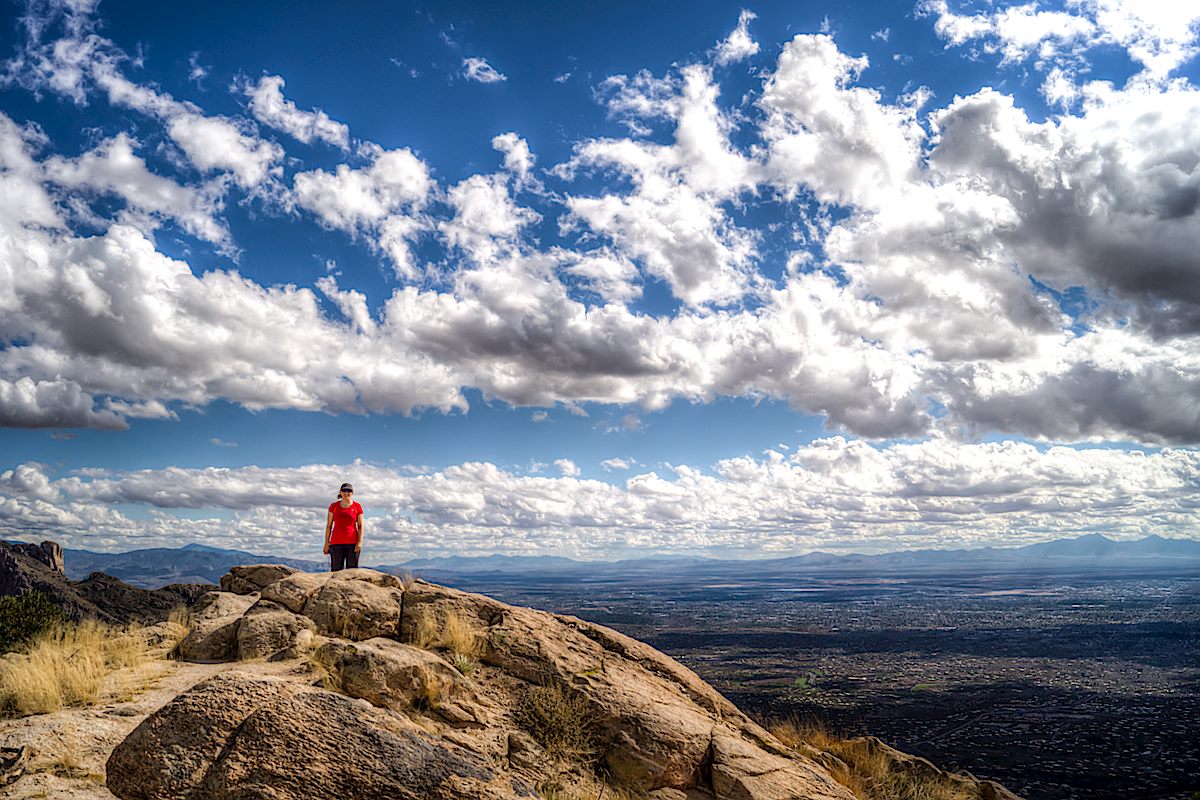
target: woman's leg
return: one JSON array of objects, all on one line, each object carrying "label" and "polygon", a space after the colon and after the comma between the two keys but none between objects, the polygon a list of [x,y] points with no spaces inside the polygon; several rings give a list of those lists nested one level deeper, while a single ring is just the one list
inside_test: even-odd
[{"label": "woman's leg", "polygon": [[355,546],[352,544],[346,546],[345,564],[347,568],[357,568],[359,565],[359,552],[355,551]]},{"label": "woman's leg", "polygon": [[353,545],[333,544],[330,547],[330,571],[338,571],[344,568],[348,549],[352,550]]}]

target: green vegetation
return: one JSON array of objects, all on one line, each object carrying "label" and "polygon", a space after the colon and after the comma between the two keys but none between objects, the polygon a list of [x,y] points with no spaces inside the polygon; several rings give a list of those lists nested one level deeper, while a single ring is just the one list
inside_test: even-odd
[{"label": "green vegetation", "polygon": [[41,592],[29,592],[23,595],[0,597],[0,654],[22,649],[30,642],[56,625],[65,622],[65,616],[61,609],[56,606]]}]

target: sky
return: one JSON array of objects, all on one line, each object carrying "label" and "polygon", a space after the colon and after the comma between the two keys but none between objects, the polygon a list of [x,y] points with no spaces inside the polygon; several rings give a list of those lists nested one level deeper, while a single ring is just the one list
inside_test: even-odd
[{"label": "sky", "polygon": [[1023,544],[1090,533],[1196,538],[1200,458],[1200,6],[1152,1],[757,3],[198,3],[37,0],[0,8],[0,536],[104,552],[195,543],[317,559],[326,510],[342,480],[354,482],[367,522],[366,564],[440,555],[558,555],[597,560],[673,553],[728,558]]}]

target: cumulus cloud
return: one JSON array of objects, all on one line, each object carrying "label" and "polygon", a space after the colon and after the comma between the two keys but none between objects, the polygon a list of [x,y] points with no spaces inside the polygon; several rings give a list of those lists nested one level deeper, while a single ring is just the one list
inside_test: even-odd
[{"label": "cumulus cloud", "polygon": [[[451,552],[566,555],[605,558],[642,551],[720,555],[786,555],[818,549],[867,551],[895,547],[1010,545],[1098,531],[1118,537],[1170,534],[1189,524],[1194,512],[1194,487],[1200,479],[1200,457],[1193,450],[1131,451],[1054,447],[1043,449],[1017,442],[964,444],[941,440],[876,447],[837,436],[800,445],[790,454],[726,459],[705,470],[677,464],[669,477],[646,471],[616,485],[575,476],[560,462],[561,478],[515,474],[488,463],[470,462],[422,473],[367,464],[118,471],[88,470],[54,477],[44,465],[28,464],[0,473],[0,532],[32,538],[52,533],[69,547],[117,549],[192,541],[221,542],[231,524],[217,513],[233,513],[244,547],[259,552],[316,557],[321,543],[311,535],[334,486],[350,475],[371,518],[372,557],[380,563]],[[118,509],[128,505],[150,508],[150,520],[131,518]],[[174,509],[211,510],[213,519],[177,516]]]},{"label": "cumulus cloud", "polygon": [[368,150],[372,161],[369,165],[356,169],[346,164],[338,164],[334,172],[315,170],[297,173],[293,180],[294,197],[297,204],[313,213],[322,225],[347,232],[354,236],[362,234],[368,235],[373,245],[388,255],[398,276],[412,279],[419,273],[411,254],[411,241],[426,225],[419,212],[425,204],[433,186],[427,165],[407,148],[390,150],[374,147]]},{"label": "cumulus cloud", "polygon": [[716,45],[713,58],[716,65],[723,66],[751,57],[759,52],[759,45],[751,36],[748,29],[748,24],[758,16],[749,10],[743,9],[739,15],[737,26],[727,37]]},{"label": "cumulus cloud", "polygon": [[483,58],[475,57],[468,57],[463,59],[462,64],[463,75],[466,79],[486,84],[501,82],[507,80],[507,76],[498,71]]},{"label": "cumulus cloud", "polygon": [[507,133],[498,135],[492,139],[492,148],[504,154],[504,166],[521,179],[525,179],[534,165],[534,158],[529,148],[527,141],[520,137],[514,132]]},{"label": "cumulus cloud", "polygon": [[1128,0],[1069,0],[1064,11],[1040,10],[1036,3],[1008,6],[991,12],[966,15],[954,12],[946,0],[926,0],[918,5],[918,11],[935,17],[934,30],[953,47],[978,39],[990,51],[1002,53],[1003,62],[1019,62],[1035,56],[1039,68],[1078,60],[1083,52],[1102,45],[1115,45],[1125,49],[1129,57],[1144,68],[1135,80],[1161,82],[1200,51],[1200,10],[1186,3],[1156,2],[1135,3]]},{"label": "cumulus cloud", "polygon": [[[6,79],[35,91],[51,90],[84,105],[93,89],[104,93],[112,105],[131,109],[161,120],[166,132],[199,171],[229,173],[242,188],[264,196],[270,193],[269,184],[281,174],[282,148],[264,139],[245,121],[205,114],[194,104],[177,100],[170,94],[128,80],[120,66],[130,58],[111,41],[97,34],[93,5],[54,4],[31,9],[25,20],[26,40],[5,66]],[[62,38],[44,42],[45,33],[61,28]]]},{"label": "cumulus cloud", "polygon": [[554,465],[564,477],[578,477],[581,473],[579,467],[570,459],[563,458],[554,460]]},{"label": "cumulus cloud", "polygon": [[[703,403],[722,396],[778,399],[856,435],[883,437],[1008,432],[1052,440],[1135,439],[1149,443],[1200,442],[1193,406],[1200,400],[1194,335],[1200,331],[1197,202],[1200,101],[1188,81],[1115,87],[1063,69],[1044,92],[1062,102],[1062,114],[1038,122],[1001,91],[983,88],[927,110],[924,90],[888,99],[864,78],[871,65],[824,35],[796,35],[737,109],[726,108],[711,68],[700,64],[605,79],[596,96],[631,135],[577,140],[568,159],[543,173],[564,186],[548,192],[533,183],[534,154],[515,131],[493,137],[504,170],[463,176],[442,187],[412,149],[365,145],[331,169],[296,169],[287,189],[281,147],[261,137],[252,120],[217,116],[125,76],[126,59],[85,20],[66,15],[57,40],[34,35],[8,68],[9,82],[87,102],[98,94],[161,125],[184,177],[178,182],[152,174],[131,134],[118,132],[81,154],[60,155],[39,129],[0,116],[0,369],[8,424],[115,427],[223,399],[249,407],[387,413],[466,408],[464,386],[518,406],[615,404],[601,419],[632,418],[680,398]],[[202,274],[157,250],[151,234],[166,220],[222,249],[233,247],[219,214],[226,186],[237,184],[251,196],[268,185],[324,227],[345,232],[390,260],[404,285],[378,298],[329,275],[309,286],[270,286],[219,268]],[[282,99],[282,78],[264,76],[249,96],[267,98],[263,120],[311,140],[343,141],[335,123]],[[764,248],[769,229],[746,221],[751,200],[794,225],[795,248]],[[1025,9],[1033,43],[1076,41],[1076,24]],[[678,306],[651,315],[635,303],[655,280],[671,290]],[[1066,11],[1102,30],[1117,30],[1098,2]],[[414,244],[422,235],[445,256],[422,269]],[[986,19],[945,17],[966,42]],[[112,220],[98,217],[99,195],[123,200]],[[558,240],[541,241],[555,222]]]},{"label": "cumulus cloud", "polygon": [[663,117],[675,125],[674,144],[664,145],[613,139],[592,139],[576,146],[572,159],[557,170],[568,177],[579,170],[613,170],[633,180],[632,193],[566,198],[571,214],[566,224],[580,224],[611,239],[618,252],[641,263],[646,272],[667,282],[675,296],[690,305],[729,304],[741,298],[749,288],[755,251],[754,234],[731,223],[724,204],[754,187],[755,166],[729,143],[730,120],[717,106],[718,91],[707,68],[694,65],[683,69],[680,80],[655,81],[646,76],[609,82],[609,107],[644,118]]},{"label": "cumulus cloud", "polygon": [[242,93],[250,99],[250,110],[260,122],[290,135],[308,145],[316,139],[344,150],[349,150],[349,130],[347,126],[330,118],[324,111],[317,109],[310,111],[301,110],[294,102],[285,98],[282,92],[285,82],[282,77],[274,75],[263,75],[255,85],[247,82],[241,87]]},{"label": "cumulus cloud", "polygon": [[229,230],[217,216],[221,210],[221,186],[209,186],[193,189],[150,172],[142,159],[134,154],[134,142],[123,132],[75,159],[56,157],[47,160],[44,165],[45,176],[51,183],[73,190],[79,197],[89,192],[114,194],[122,198],[130,209],[157,217],[174,220],[187,232],[226,250],[231,248]]}]

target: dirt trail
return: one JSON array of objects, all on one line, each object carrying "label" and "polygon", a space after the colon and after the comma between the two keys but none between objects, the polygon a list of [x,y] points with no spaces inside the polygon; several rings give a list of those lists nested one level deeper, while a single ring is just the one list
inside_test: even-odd
[{"label": "dirt trail", "polygon": [[[118,698],[91,707],[66,709],[61,711],[13,719],[0,719],[0,747],[29,747],[30,753],[26,774],[9,786],[0,788],[0,797],[18,800],[116,800],[105,786],[105,764],[112,750],[145,718],[184,691],[200,681],[231,668],[246,669],[248,665],[235,663],[201,664],[165,661],[156,661],[131,670],[123,670],[111,677],[110,693]],[[295,668],[295,663],[282,662],[275,664],[256,664],[255,669],[273,673]],[[125,701],[133,692],[141,692]]]}]

